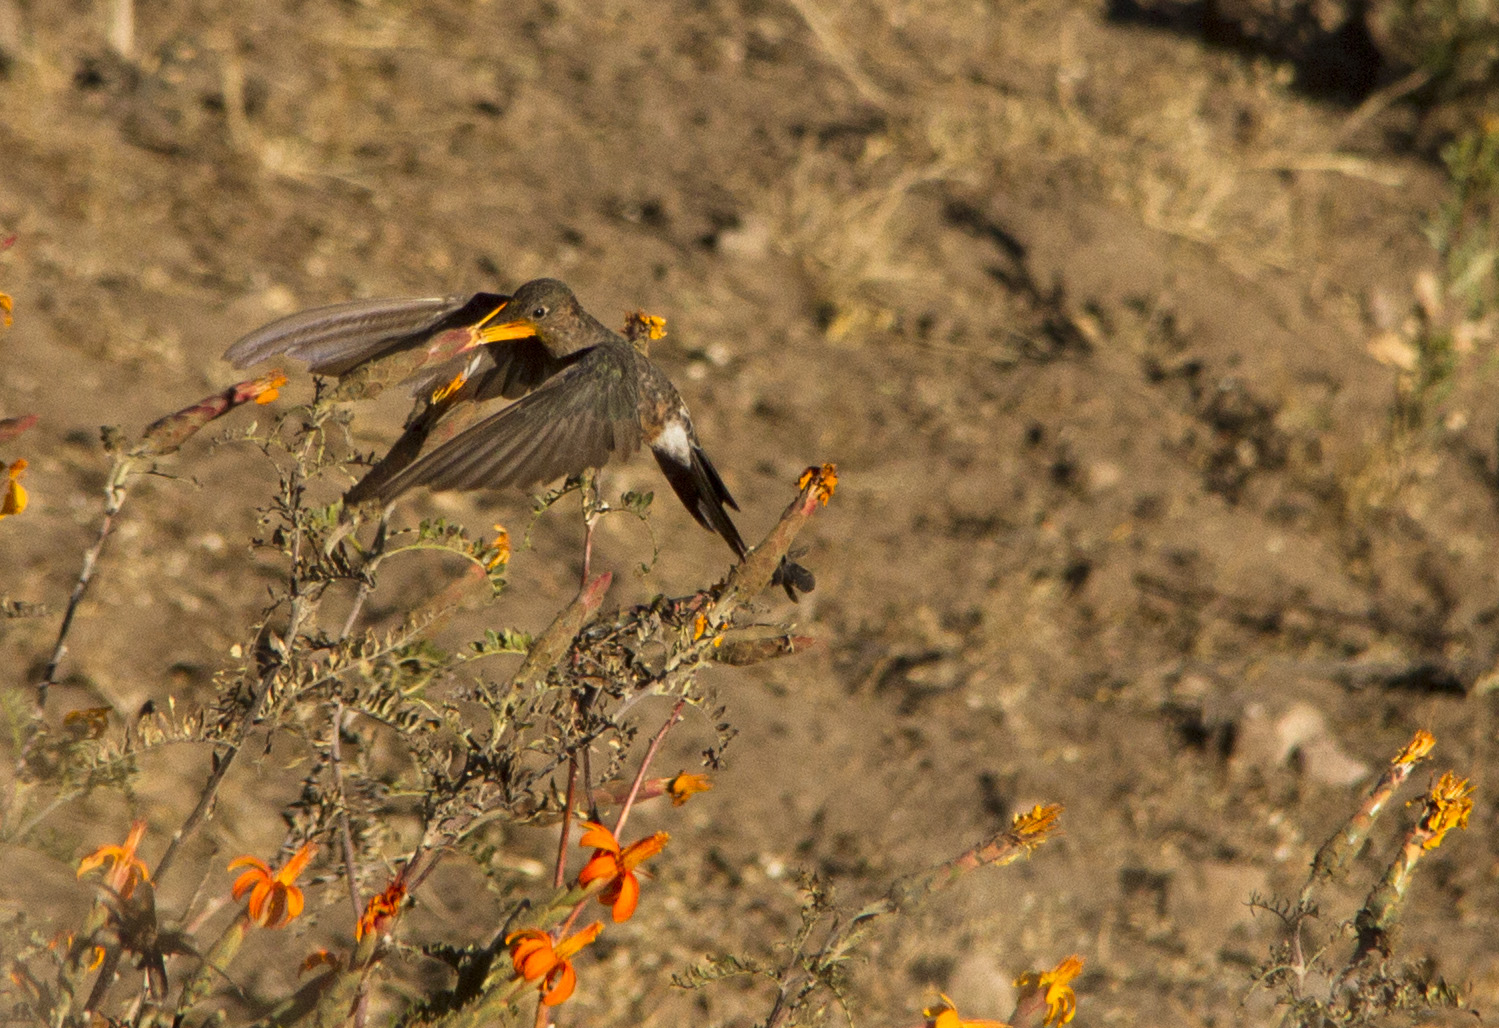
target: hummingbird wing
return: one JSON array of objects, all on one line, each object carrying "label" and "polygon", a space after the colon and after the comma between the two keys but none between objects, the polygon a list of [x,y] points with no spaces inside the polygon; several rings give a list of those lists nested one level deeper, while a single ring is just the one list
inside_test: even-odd
[{"label": "hummingbird wing", "polygon": [[[230,345],[223,357],[240,368],[283,354],[307,362],[311,372],[342,377],[365,364],[405,350],[415,350],[445,332],[464,329],[483,321],[509,300],[504,294],[482,293],[441,297],[354,300],[294,313],[263,326]],[[556,372],[560,366],[535,338],[485,346],[470,373],[478,399],[521,396]],[[411,378],[415,395],[423,395],[454,379],[475,356],[461,353],[426,368],[421,360],[412,361],[411,373],[399,377]]]},{"label": "hummingbird wing", "polygon": [[639,405],[639,382],[633,362],[634,352],[627,347],[597,346],[559,359],[569,366],[538,389],[477,424],[393,476],[366,495],[387,503],[413,487],[427,486],[437,490],[519,487],[523,488],[604,465],[612,456],[625,457],[639,449],[642,439]]},{"label": "hummingbird wing", "polygon": [[[227,349],[223,357],[237,367],[245,367],[275,356],[287,355],[307,362],[314,373],[340,375],[357,365],[437,331],[456,312],[463,311],[475,297],[449,296],[445,297],[365,299],[312,308],[277,319],[240,338]],[[476,294],[493,298],[492,309],[506,299],[498,294]],[[484,314],[479,312],[471,320],[478,321]]]}]

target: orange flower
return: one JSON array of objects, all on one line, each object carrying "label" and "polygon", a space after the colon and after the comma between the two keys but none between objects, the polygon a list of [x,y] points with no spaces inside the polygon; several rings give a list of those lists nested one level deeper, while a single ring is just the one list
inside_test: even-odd
[{"label": "orange flower", "polygon": [[927,1028],[1011,1028],[1007,1023],[988,1019],[964,1019],[960,1017],[952,1001],[944,994],[940,994],[940,1002],[923,1010],[923,1016],[927,1018]]},{"label": "orange flower", "polygon": [[19,479],[29,465],[25,459],[19,459],[6,467],[7,479],[3,496],[0,500],[0,519],[24,512],[28,503],[28,494],[26,489],[20,485]]},{"label": "orange flower", "polygon": [[662,851],[670,838],[667,832],[659,832],[633,843],[623,851],[609,828],[594,822],[584,822],[585,832],[578,843],[582,847],[594,847],[594,853],[579,873],[578,884],[585,887],[598,880],[608,880],[608,884],[598,895],[599,902],[612,907],[612,918],[617,924],[628,920],[636,908],[640,887],[633,868]]},{"label": "orange flower", "polygon": [[1021,991],[1017,1007],[1038,996],[1042,998],[1046,1007],[1046,1015],[1042,1025],[1059,1026],[1064,1025],[1071,1021],[1076,1011],[1076,995],[1068,983],[1082,971],[1083,960],[1075,954],[1065,959],[1049,972],[1028,972],[1015,979],[1014,986]]},{"label": "orange flower", "polygon": [[542,1005],[556,1006],[571,996],[576,984],[576,974],[570,958],[597,938],[603,927],[602,922],[595,922],[555,946],[548,932],[532,929],[515,932],[506,937],[505,942],[511,949],[512,962],[516,973],[527,981],[541,981]]},{"label": "orange flower", "polygon": [[259,405],[269,404],[278,398],[280,389],[286,385],[288,380],[286,375],[278,369],[257,379],[251,380],[241,386],[242,393]]},{"label": "orange flower", "polygon": [[671,796],[673,806],[680,806],[686,803],[690,796],[696,793],[712,790],[713,786],[707,775],[682,772],[668,781],[666,792]]},{"label": "orange flower", "polygon": [[227,865],[230,872],[240,867],[249,867],[236,881],[232,889],[233,899],[238,900],[247,892],[251,893],[246,912],[250,920],[264,927],[273,928],[282,927],[301,914],[304,906],[303,892],[294,882],[317,851],[316,843],[309,841],[302,846],[281,869],[273,873],[265,863],[252,856],[240,856]]},{"label": "orange flower", "polygon": [[137,884],[150,881],[148,868],[136,855],[137,849],[144,836],[146,829],[146,821],[135,821],[123,846],[107,845],[93,852],[81,861],[77,873],[80,878],[86,873],[109,863],[110,867],[103,883],[122,899],[129,899]]},{"label": "orange flower", "polygon": [[365,934],[382,931],[399,912],[406,895],[406,888],[402,879],[398,877],[382,892],[371,897],[355,929],[356,941],[362,940]]}]

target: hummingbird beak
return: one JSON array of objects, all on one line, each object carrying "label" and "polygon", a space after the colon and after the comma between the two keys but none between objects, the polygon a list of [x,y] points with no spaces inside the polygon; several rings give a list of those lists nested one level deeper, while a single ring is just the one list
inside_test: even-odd
[{"label": "hummingbird beak", "polygon": [[494,342],[535,337],[535,327],[528,319],[520,318],[494,325],[488,323],[508,307],[509,300],[498,306],[470,330],[471,338],[458,352],[463,352]]}]

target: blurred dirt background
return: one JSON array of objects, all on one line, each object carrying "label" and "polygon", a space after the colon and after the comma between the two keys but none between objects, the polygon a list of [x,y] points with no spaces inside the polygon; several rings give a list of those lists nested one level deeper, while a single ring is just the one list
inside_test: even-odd
[{"label": "blurred dirt background", "polygon": [[[850,907],[879,894],[891,878],[971,845],[1035,802],[1063,802],[1067,835],[1019,867],[971,876],[921,915],[876,935],[852,975],[855,1024],[908,1025],[938,987],[969,1016],[1004,1017],[1017,973],[1081,953],[1079,1024],[1274,1024],[1271,997],[1248,986],[1278,927],[1247,899],[1296,893],[1313,853],[1416,727],[1436,733],[1438,771],[1455,767],[1479,786],[1471,830],[1451,836],[1415,884],[1398,953],[1467,988],[1467,1005],[1492,1014],[1499,989],[1499,859],[1492,780],[1499,617],[1492,311],[1456,310],[1426,228],[1450,192],[1436,149],[1472,115],[1471,96],[1431,103],[1394,5],[931,0],[670,0],[158,2],[0,1],[0,237],[0,289],[15,297],[15,325],[0,335],[0,416],[42,415],[1,457],[29,459],[30,510],[0,524],[0,593],[53,608],[49,618],[0,622],[0,681],[21,688],[37,677],[100,510],[102,423],[137,428],[237,378],[218,356],[240,334],[290,310],[355,297],[506,289],[538,274],[564,277],[607,322],[638,306],[669,319],[654,355],[677,381],[755,539],[775,520],[805,464],[837,461],[841,488],[806,536],[819,589],[789,615],[819,648],[755,671],[718,674],[738,734],[715,790],[678,812],[642,811],[637,828],[673,831],[652,902],[582,970],[569,1024],[749,1024],[769,1011],[770,991],[748,980],[685,994],[668,977],[712,951],[764,955],[796,925],[796,868],[824,872]],[[274,482],[255,452],[197,441],[177,464],[192,481],[148,481],[135,489],[80,620],[52,712],[107,704],[124,718],[149,699],[197,703],[260,608],[274,565],[245,544]],[[45,855],[6,849],[34,886],[7,872],[0,908],[77,911],[88,898],[69,861],[122,833],[133,813],[170,832],[206,774],[206,752],[154,757],[130,797],[100,794],[60,819]],[[596,546],[620,604],[696,586],[727,566],[722,544],[663,501],[652,518],[664,552],[648,577],[649,535],[619,519]],[[276,810],[294,795],[294,755],[274,751],[239,765],[199,850],[204,865],[281,839]],[[544,519],[484,624],[538,630],[576,586],[576,517],[559,510]],[[500,906],[455,868],[423,901],[413,931],[468,941]],[[407,512],[524,529],[524,496],[420,496]],[[342,907],[292,937],[260,939],[271,994],[307,948],[348,937]],[[1410,372],[1434,323],[1456,340],[1440,386],[1411,400]],[[1347,915],[1389,858],[1403,808],[1382,829],[1331,914]],[[404,406],[396,397],[356,413],[359,446],[393,440]],[[607,489],[662,489],[650,461],[610,470]],[[667,760],[691,767],[712,726],[688,722]],[[543,862],[550,842],[516,832],[511,857]],[[376,624],[412,599],[382,591],[369,610]],[[311,395],[307,376],[295,373],[288,401]]]}]

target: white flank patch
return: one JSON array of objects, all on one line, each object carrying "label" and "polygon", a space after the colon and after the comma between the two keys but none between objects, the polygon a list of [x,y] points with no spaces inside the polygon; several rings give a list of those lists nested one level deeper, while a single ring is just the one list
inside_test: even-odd
[{"label": "white flank patch", "polygon": [[684,465],[690,463],[691,455],[691,447],[685,423],[679,419],[668,423],[654,443],[653,448],[664,451]]}]

